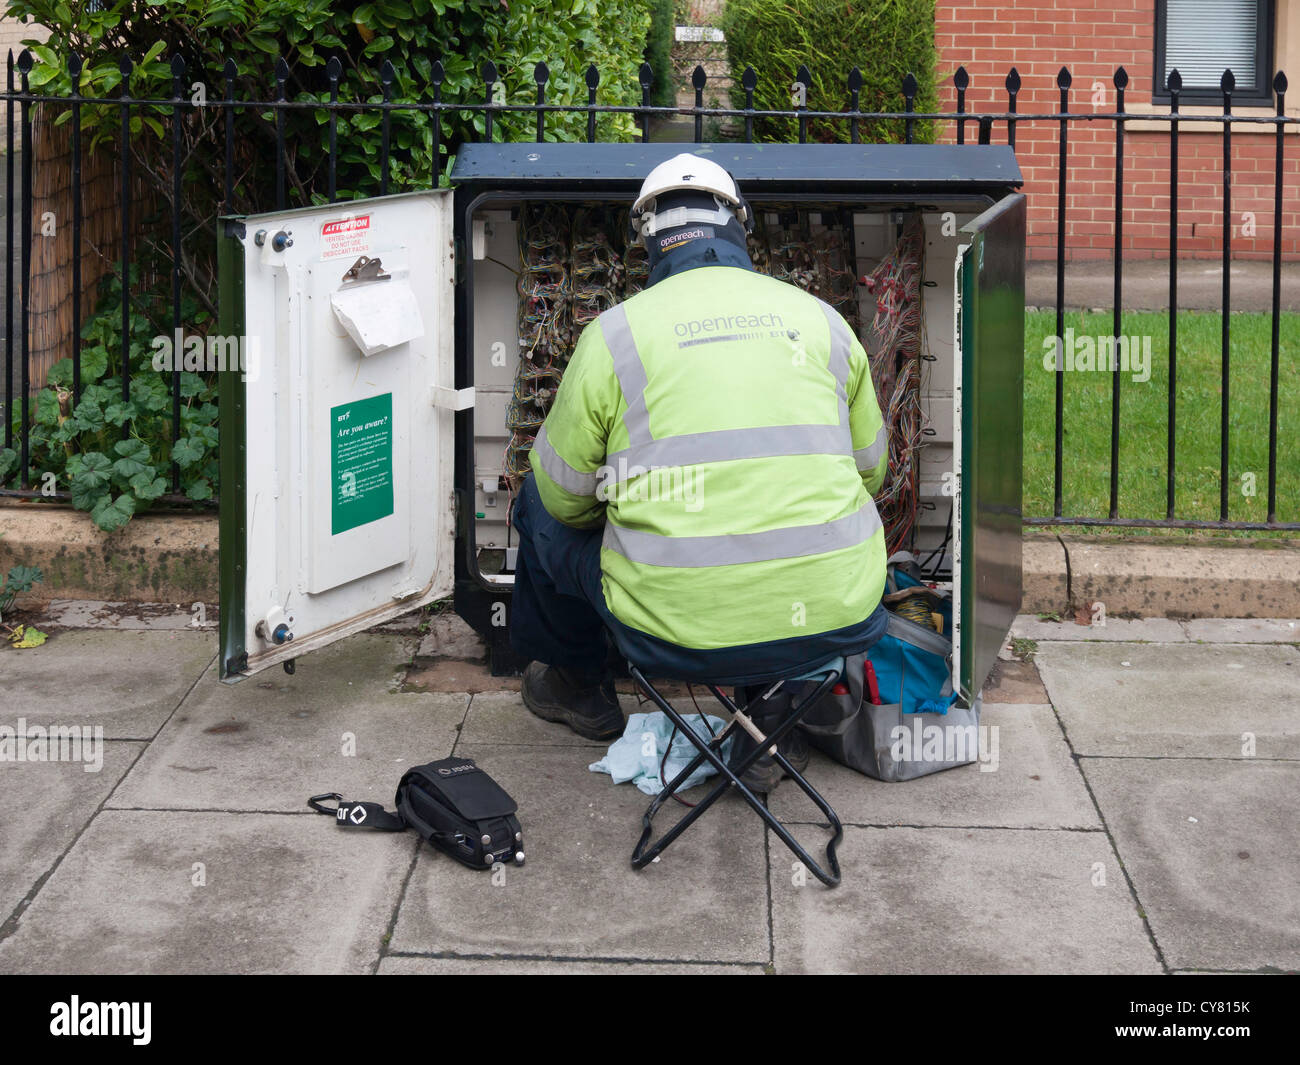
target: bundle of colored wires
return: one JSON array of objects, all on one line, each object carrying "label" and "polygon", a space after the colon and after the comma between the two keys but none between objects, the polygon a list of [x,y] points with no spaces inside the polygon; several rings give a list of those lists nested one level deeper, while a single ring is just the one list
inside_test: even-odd
[{"label": "bundle of colored wires", "polygon": [[846,231],[841,225],[824,229],[814,237],[813,254],[815,270],[818,279],[813,291],[844,317],[856,335],[860,329],[860,320],[857,277]]},{"label": "bundle of colored wires", "polygon": [[787,227],[780,242],[771,245],[771,276],[811,292],[816,292],[819,279],[809,240],[795,237]]},{"label": "bundle of colored wires", "polygon": [[757,224],[747,237],[747,249],[752,263],[756,271],[770,276],[772,272],[771,266],[772,254],[765,227]]},{"label": "bundle of colored wires", "polygon": [[610,239],[614,220],[607,211],[583,208],[574,213],[571,231],[571,261],[572,321],[578,331],[622,299],[623,256]]},{"label": "bundle of colored wires", "polygon": [[647,253],[641,242],[630,238],[629,219],[629,212],[623,211],[619,216],[616,232],[626,236],[622,262],[623,270],[621,280],[622,294],[623,300],[643,290],[648,280],[650,271]]},{"label": "bundle of colored wires", "polygon": [[916,524],[919,489],[919,451],[923,441],[923,422],[920,404],[922,321],[920,290],[923,271],[924,230],[920,215],[915,213],[905,225],[897,245],[862,282],[875,303],[875,311],[864,338],[864,346],[870,358],[873,379],[884,422],[889,431],[889,460],[884,484],[875,501],[884,526],[887,552],[891,553],[909,544]]},{"label": "bundle of colored wires", "polygon": [[516,492],[528,467],[528,452],[550,406],[572,347],[569,217],[565,209],[556,205],[535,206],[527,203],[520,210],[519,235],[521,267],[517,280],[519,355],[511,399],[507,409],[506,427],[509,436],[503,471]]},{"label": "bundle of colored wires", "polygon": [[581,331],[607,309],[643,289],[650,270],[643,247],[626,239],[628,213],[597,205],[526,202],[519,210],[518,229],[521,265],[517,281],[519,357],[506,418],[508,439],[503,469],[514,494],[529,469],[529,453],[554,399]]}]

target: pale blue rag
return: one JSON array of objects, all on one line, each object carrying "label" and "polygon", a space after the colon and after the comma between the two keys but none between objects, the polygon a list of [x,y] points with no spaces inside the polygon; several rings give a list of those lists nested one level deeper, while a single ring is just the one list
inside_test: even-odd
[{"label": "pale blue rag", "polygon": [[[610,774],[615,784],[632,780],[639,790],[648,795],[657,795],[698,753],[697,748],[680,732],[673,737],[673,724],[661,710],[650,713],[634,713],[629,716],[623,736],[610,746],[604,758],[588,767],[591,771]],[[679,791],[695,786],[717,772],[706,760],[693,772]],[[696,735],[707,740],[710,731],[701,724],[707,715],[684,713],[683,717]],[[726,726],[720,717],[707,716],[708,725],[715,735]],[[732,741],[730,737],[723,745],[722,758],[726,758]],[[660,770],[666,748],[668,753],[661,781]]]}]

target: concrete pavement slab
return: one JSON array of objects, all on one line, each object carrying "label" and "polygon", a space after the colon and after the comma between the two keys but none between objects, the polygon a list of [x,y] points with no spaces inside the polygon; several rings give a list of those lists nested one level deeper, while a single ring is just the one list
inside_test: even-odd
[{"label": "concrete pavement slab", "polygon": [[22,650],[0,649],[0,676],[3,680],[3,721],[25,716],[28,724],[101,725],[108,739],[150,739],[217,655],[217,640],[214,633],[163,631],[74,631],[57,634],[40,647]]},{"label": "concrete pavement slab", "polygon": [[[474,695],[461,734],[461,742],[471,744],[510,744],[560,746],[589,746],[607,749],[612,741],[593,741],[580,736],[565,725],[542,720],[531,713],[524,705],[518,691],[510,692],[483,692]],[[710,716],[725,719],[722,709],[712,697],[707,695],[694,703],[689,699],[669,699],[670,704],[681,713],[692,715],[702,711]],[[632,713],[647,713],[655,711],[653,704],[638,701],[634,695],[620,693],[618,699],[625,718]]]},{"label": "concrete pavement slab", "polygon": [[[775,972],[1006,973],[1157,973],[1162,971],[1107,838],[1100,832],[932,828],[866,829],[848,826],[840,852],[845,877],[840,887],[829,891],[809,876],[804,886],[793,886],[792,855],[775,841],[771,847]],[[805,828],[796,835],[806,844],[812,840]],[[1105,875],[1105,886],[1095,886],[1101,869]]]},{"label": "concrete pavement slab", "polygon": [[79,834],[143,748],[142,742],[105,742],[102,748],[102,761],[97,771],[85,771],[95,761],[6,762],[0,765],[0,810],[22,810],[22,816],[6,816],[0,839],[0,925]]},{"label": "concrete pavement slab", "polygon": [[[1167,258],[1126,258],[1123,262],[1123,308],[1130,310],[1168,310],[1170,263]],[[1070,261],[1065,268],[1065,306],[1072,308],[1112,308],[1114,287],[1114,259]],[[1180,260],[1176,276],[1178,309],[1217,311],[1222,307],[1223,264],[1208,260]],[[1232,306],[1234,311],[1270,312],[1272,281],[1271,262],[1264,260],[1233,260],[1228,267],[1233,291]],[[1053,258],[1029,261],[1026,265],[1026,304],[1052,310],[1056,305],[1056,262]],[[1281,270],[1281,309],[1288,311],[1300,310],[1300,280],[1291,269]]]},{"label": "concrete pavement slab", "polygon": [[[465,744],[509,744],[557,746],[584,746],[606,749],[609,742],[588,740],[578,735],[565,725],[542,720],[527,710],[518,691],[484,692],[473,695],[461,734],[461,742]],[[593,754],[592,761],[599,756]]]},{"label": "concrete pavement slab", "polygon": [[1090,641],[1168,643],[1185,643],[1189,638],[1178,621],[1167,618],[1149,618],[1131,619],[1106,617],[1103,624],[1078,625],[1071,617],[1059,622],[1041,620],[1036,617],[1021,615],[1016,618],[1011,628],[1011,637],[1041,641]]},{"label": "concrete pavement slab", "polygon": [[1000,657],[995,662],[982,691],[984,704],[1049,704],[1049,699],[1033,660],[1023,661],[1017,659],[1005,660]]},{"label": "concrete pavement slab", "polygon": [[1206,618],[1188,620],[1183,623],[1190,640],[1195,642],[1216,643],[1300,643],[1300,619],[1238,619]]},{"label": "concrete pavement slab", "polygon": [[45,604],[38,627],[67,628],[144,629],[176,631],[216,631],[218,608],[217,603],[199,604],[179,604],[131,602],[112,602],[72,599],[54,599]]},{"label": "concrete pavement slab", "polygon": [[[390,945],[394,951],[476,956],[513,955],[540,957],[766,963],[769,953],[763,822],[738,800],[725,796],[669,848],[658,862],[637,873],[629,864],[648,798],[630,784],[614,785],[608,776],[588,772],[596,753],[589,747],[464,746],[456,752],[473,757],[518,801],[527,861],[523,867],[506,866],[501,884],[494,884],[492,874],[473,871],[425,847],[409,882]],[[669,828],[684,807],[665,808],[655,822]],[[695,788],[685,796],[692,802],[703,793]]]},{"label": "concrete pavement slab", "polygon": [[110,803],[116,808],[217,809],[299,812],[312,793],[341,792],[346,798],[391,804],[398,780],[409,766],[449,755],[468,703],[467,695],[394,693],[390,690],[411,642],[394,636],[358,635],[310,655],[292,678],[275,669],[233,685],[220,683],[211,669],[158,736]]},{"label": "concrete pavement slab", "polygon": [[1242,757],[1246,733],[1253,737],[1259,758],[1300,758],[1300,650],[1288,646],[1087,644],[1048,643],[1041,645],[1035,661],[1076,753],[1092,755]]},{"label": "concrete pavement slab", "polygon": [[[521,686],[522,676],[494,676],[486,663],[450,657],[417,657],[403,677],[403,690],[461,692],[474,694],[510,691],[518,692]],[[655,679],[655,684],[660,693],[671,700],[679,697],[689,700],[690,685],[680,682]],[[614,683],[618,693],[636,700],[636,685],[629,677],[616,677]],[[706,700],[711,697],[700,685],[694,685],[697,700]]]},{"label": "concrete pavement slab", "polygon": [[414,836],[340,831],[321,816],[298,815],[104,811],[95,819],[22,917],[14,934],[0,944],[0,973],[365,973],[373,968],[415,846]]},{"label": "concrete pavement slab", "polygon": [[[979,765],[962,766],[907,782],[883,783],[840,765],[817,752],[806,776],[831,804],[843,822],[871,825],[922,825],[1101,829],[1101,824],[1050,706],[984,705],[980,725],[989,727],[986,766],[997,767],[984,772]],[[770,807],[781,820],[815,822],[821,815],[802,792],[787,781],[770,794]]]},{"label": "concrete pavement slab", "polygon": [[1300,894],[1296,889],[1296,873],[1300,866],[1300,838],[1297,834],[1297,797],[1300,793],[1300,764],[1241,760],[1087,758],[1080,760],[1169,967],[1233,970],[1300,969]]},{"label": "concrete pavement slab", "polygon": [[759,964],[698,964],[621,961],[608,962],[510,958],[479,959],[440,958],[406,955],[384,957],[379,966],[377,975],[704,975],[763,975],[766,967]]},{"label": "concrete pavement slab", "polygon": [[493,676],[485,663],[450,658],[417,658],[412,666],[404,673],[403,690],[417,692],[421,691],[477,694],[485,692],[519,691],[521,678],[517,676]]},{"label": "concrete pavement slab", "polygon": [[422,628],[426,623],[428,616],[424,609],[417,609],[375,626],[365,631],[382,634],[391,634],[410,635],[419,638],[422,634]]},{"label": "concrete pavement slab", "polygon": [[486,646],[481,636],[455,613],[442,613],[428,618],[428,629],[422,636],[416,653],[420,656],[434,656],[480,662],[486,660]]}]

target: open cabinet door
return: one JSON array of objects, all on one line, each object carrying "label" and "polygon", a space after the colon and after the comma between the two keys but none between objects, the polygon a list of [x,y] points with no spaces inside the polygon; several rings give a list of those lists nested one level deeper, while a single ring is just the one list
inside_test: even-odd
[{"label": "open cabinet door", "polygon": [[452,593],[454,556],[453,451],[454,412],[473,400],[453,390],[453,241],[450,191],[430,191],[221,221],[220,249],[220,337],[238,339],[243,369],[221,373],[220,676],[232,681],[328,644]]},{"label": "open cabinet door", "polygon": [[1026,197],[1020,193],[1008,195],[964,227],[957,265],[956,290],[958,294],[955,426],[958,436],[954,449],[957,477],[954,519],[954,680],[964,700],[973,700],[985,683],[1022,602],[1022,454]]}]

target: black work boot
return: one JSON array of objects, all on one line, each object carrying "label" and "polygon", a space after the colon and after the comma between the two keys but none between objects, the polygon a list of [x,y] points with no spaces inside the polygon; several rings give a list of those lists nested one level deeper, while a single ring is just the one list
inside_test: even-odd
[{"label": "black work boot", "polygon": [[[769,755],[765,753],[739,778],[754,793],[766,794],[774,790],[786,774],[782,767]],[[742,709],[766,736],[789,714],[791,699],[783,692],[778,692],[766,705],[756,704]],[[806,733],[797,726],[778,743],[778,750],[801,775],[810,761],[810,746]],[[740,729],[733,739],[728,763],[733,769],[754,750],[757,744],[747,731]]]},{"label": "black work boot", "polygon": [[532,662],[524,672],[521,693],[526,707],[535,715],[545,720],[566,724],[581,737],[596,740],[608,740],[622,736],[624,721],[614,689],[612,676],[605,672],[590,672]]}]

